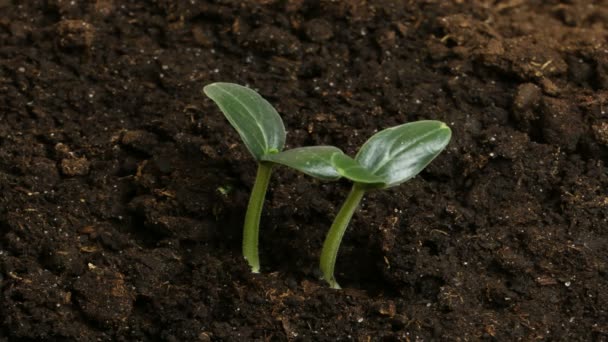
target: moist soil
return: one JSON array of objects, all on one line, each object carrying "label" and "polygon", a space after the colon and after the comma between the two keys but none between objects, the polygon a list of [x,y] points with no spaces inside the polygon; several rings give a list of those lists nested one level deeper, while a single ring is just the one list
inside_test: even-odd
[{"label": "moist soil", "polygon": [[[306,1],[302,0],[216,1],[0,1],[0,341],[337,341],[608,340],[608,1]],[[348,181],[321,182],[279,166],[272,177],[261,225],[261,274],[251,274],[241,255],[241,224],[257,166],[217,107],[200,92],[203,86],[218,80],[252,86],[278,108],[288,129],[287,148],[320,144],[336,145],[352,155],[374,131],[418,119],[441,119],[453,129],[453,138],[446,151],[415,179],[393,189],[368,193],[352,222],[341,246],[336,275],[344,290],[331,290],[319,279],[318,260],[324,236],[349,189]]]}]

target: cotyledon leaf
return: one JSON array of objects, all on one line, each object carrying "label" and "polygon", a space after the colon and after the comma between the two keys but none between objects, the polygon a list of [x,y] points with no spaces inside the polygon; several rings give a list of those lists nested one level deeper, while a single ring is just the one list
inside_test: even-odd
[{"label": "cotyledon leaf", "polygon": [[281,164],[292,168],[316,178],[327,180],[335,180],[340,178],[341,176],[332,164],[332,156],[336,154],[344,154],[339,148],[331,146],[313,146],[309,147],[301,147],[292,149],[278,153],[264,155],[261,160]]},{"label": "cotyledon leaf", "polygon": [[266,154],[280,151],[283,149],[286,135],[284,125],[278,113],[272,105],[256,92],[250,88],[235,84],[219,82],[210,84],[204,87],[203,92],[216,103],[227,119],[236,130],[245,144],[247,148],[258,161]]},{"label": "cotyledon leaf", "polygon": [[443,122],[431,120],[423,120],[389,128],[375,134],[361,147],[355,159],[362,166],[374,175],[380,177],[386,185],[385,187],[392,187],[400,184],[415,176],[427,166],[449,143],[451,136],[451,129]]},{"label": "cotyledon leaf", "polygon": [[370,172],[355,160],[346,154],[341,153],[332,155],[332,164],[340,175],[354,182],[364,184],[381,186],[385,186],[383,179]]},{"label": "cotyledon leaf", "polygon": [[269,161],[287,166],[314,177],[325,180],[336,180],[343,177],[355,182],[364,184],[383,185],[383,182],[381,178],[372,174],[364,168],[355,160],[342,152],[339,148],[332,146],[312,146],[310,147],[300,147],[274,154],[269,154],[262,157],[262,161]]}]

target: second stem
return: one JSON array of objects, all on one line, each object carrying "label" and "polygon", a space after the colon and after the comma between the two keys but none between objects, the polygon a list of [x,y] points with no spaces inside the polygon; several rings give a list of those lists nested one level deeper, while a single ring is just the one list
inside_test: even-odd
[{"label": "second stem", "polygon": [[335,279],[334,270],[339,248],[344,234],[352,217],[365,193],[365,189],[361,186],[355,183],[341,208],[333,222],[327,235],[322,250],[320,260],[320,267],[323,275],[323,279],[327,281],[332,288],[337,289],[341,288]]}]

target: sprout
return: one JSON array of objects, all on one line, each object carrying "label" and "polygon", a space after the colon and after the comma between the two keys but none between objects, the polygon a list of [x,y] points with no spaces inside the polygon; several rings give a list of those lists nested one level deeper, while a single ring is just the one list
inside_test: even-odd
[{"label": "sprout", "polygon": [[254,273],[258,273],[260,268],[258,249],[259,231],[259,226],[263,204],[267,190],[272,170],[272,163],[262,161],[263,157],[280,152],[284,147],[286,135],[284,125],[279,115],[272,105],[252,89],[235,84],[227,83],[213,83],[204,87],[203,92],[216,103],[227,119],[236,130],[247,148],[258,163],[256,179],[250,197],[244,223],[243,244],[243,255]]},{"label": "sprout", "polygon": [[320,266],[323,276],[332,288],[340,288],[334,276],[335,263],[342,238],[349,223],[362,198],[367,191],[375,189],[384,189],[396,186],[414,177],[426,167],[449,143],[451,136],[451,131],[448,126],[441,122],[428,120],[409,123],[386,129],[372,136],[361,148],[354,159],[346,155],[339,148],[328,146],[305,147],[274,154],[262,156],[262,160],[283,164],[315,177],[323,179],[337,179],[342,176],[355,183],[331,226],[324,242],[320,259]]},{"label": "sprout", "polygon": [[323,246],[320,259],[320,267],[324,278],[332,288],[340,288],[334,277],[334,270],[340,244],[346,229],[353,215],[365,193],[370,190],[394,187],[412,178],[424,169],[447,145],[451,137],[451,130],[444,123],[437,121],[419,121],[386,129],[372,136],[362,147],[354,159],[345,154],[338,148],[331,146],[320,146],[304,147],[283,151],[286,133],[282,120],[276,110],[256,92],[246,87],[229,83],[212,83],[203,89],[204,93],[214,101],[238,133],[248,149],[258,163],[258,170],[245,217],[243,240],[243,254],[254,273],[259,272],[260,266],[258,251],[259,229],[260,218],[273,164],[277,163],[285,165],[317,178],[328,180],[335,180],[344,177],[354,182],[352,189],[331,226]]}]

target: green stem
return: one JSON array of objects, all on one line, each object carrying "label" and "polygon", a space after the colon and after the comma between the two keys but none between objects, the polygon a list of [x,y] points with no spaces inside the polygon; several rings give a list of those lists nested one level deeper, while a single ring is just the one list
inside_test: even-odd
[{"label": "green stem", "polygon": [[253,273],[259,273],[260,267],[258,248],[259,230],[260,218],[272,170],[272,163],[259,162],[255,183],[251,193],[245,218],[243,236],[243,254],[251,268]]},{"label": "green stem", "polygon": [[323,275],[323,279],[327,281],[332,288],[336,289],[340,289],[339,284],[335,281],[334,272],[335,264],[340,244],[346,229],[353,215],[365,193],[365,188],[355,183],[330,228],[323,245],[320,260],[320,267]]}]

